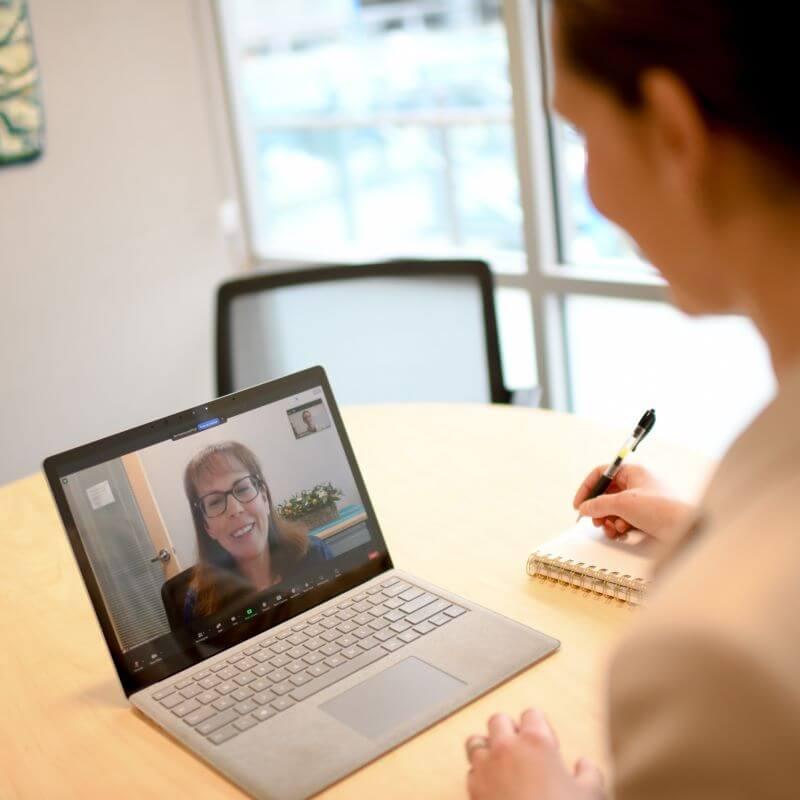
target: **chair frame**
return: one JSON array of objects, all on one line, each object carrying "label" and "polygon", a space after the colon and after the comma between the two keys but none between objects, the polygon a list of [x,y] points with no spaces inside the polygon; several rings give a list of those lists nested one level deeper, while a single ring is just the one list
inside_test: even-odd
[{"label": "chair frame", "polygon": [[233,393],[231,311],[232,301],[237,297],[283,287],[364,278],[401,278],[417,276],[424,277],[467,277],[476,279],[481,292],[491,403],[511,403],[512,395],[503,384],[501,355],[494,298],[494,279],[487,263],[479,260],[395,260],[387,262],[352,265],[315,266],[288,271],[254,275],[227,281],[220,286],[217,295],[216,358],[218,396]]}]

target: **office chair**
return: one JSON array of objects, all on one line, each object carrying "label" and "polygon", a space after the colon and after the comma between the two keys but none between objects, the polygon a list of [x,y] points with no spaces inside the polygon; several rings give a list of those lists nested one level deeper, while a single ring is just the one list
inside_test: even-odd
[{"label": "office chair", "polygon": [[[217,389],[222,395],[317,364],[324,367],[341,404],[396,402],[512,402],[512,394],[503,385],[492,276],[488,264],[478,261],[397,261],[376,264],[319,267],[251,276],[228,281],[219,288],[217,299]],[[537,389],[514,395],[527,405],[538,403]]]},{"label": "office chair", "polygon": [[179,630],[185,626],[183,615],[185,600],[189,584],[196,568],[192,566],[171,577],[162,584],[161,591],[162,601],[171,630]]}]

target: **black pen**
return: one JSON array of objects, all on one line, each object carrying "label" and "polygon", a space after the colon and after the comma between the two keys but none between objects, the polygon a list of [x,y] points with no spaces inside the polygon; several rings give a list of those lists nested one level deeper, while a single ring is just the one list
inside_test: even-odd
[{"label": "black pen", "polygon": [[[633,434],[626,439],[613,461],[598,480],[584,501],[594,498],[604,493],[611,484],[622,465],[623,461],[628,454],[635,451],[654,426],[656,419],[655,409],[649,409],[641,418],[635,428]],[[579,513],[577,521],[583,516]]]}]

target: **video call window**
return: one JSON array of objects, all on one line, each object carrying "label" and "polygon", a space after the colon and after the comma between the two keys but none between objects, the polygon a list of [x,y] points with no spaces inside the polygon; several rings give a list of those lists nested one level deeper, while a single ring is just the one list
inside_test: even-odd
[{"label": "video call window", "polygon": [[287,413],[295,438],[302,438],[329,428],[331,424],[327,411],[321,400],[317,400],[289,409]]},{"label": "video call window", "polygon": [[[123,652],[176,630],[221,629],[241,612],[259,613],[267,596],[331,577],[337,558],[371,541],[365,510],[340,439],[336,434],[319,388],[224,420],[204,430],[194,429],[138,451],[65,477],[64,488],[80,535],[94,571]],[[335,435],[310,436],[328,429]]]}]

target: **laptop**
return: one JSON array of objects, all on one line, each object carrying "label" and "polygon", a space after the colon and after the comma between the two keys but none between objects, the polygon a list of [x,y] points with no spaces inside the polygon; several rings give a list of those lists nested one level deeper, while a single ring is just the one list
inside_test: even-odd
[{"label": "laptop", "polygon": [[361,767],[556,650],[560,642],[394,566],[323,368],[316,367],[209,402],[46,459],[44,469],[124,691],[134,707],[256,799],[289,800],[310,796]]}]

